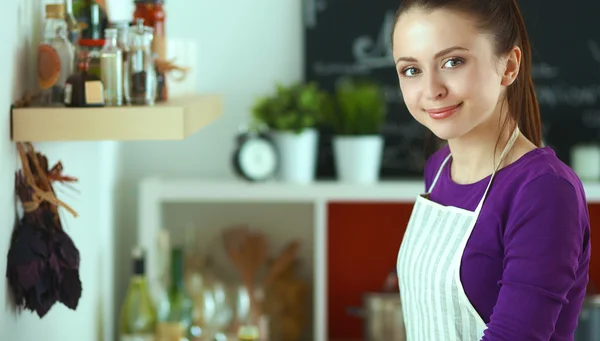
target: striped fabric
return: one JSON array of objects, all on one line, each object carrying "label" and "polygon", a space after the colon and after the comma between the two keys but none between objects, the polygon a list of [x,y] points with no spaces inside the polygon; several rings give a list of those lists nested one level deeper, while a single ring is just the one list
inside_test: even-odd
[{"label": "striped fabric", "polygon": [[[495,174],[494,172],[478,206],[474,212],[454,207],[441,205],[429,200],[425,194],[417,197],[398,255],[397,268],[405,328],[407,341],[479,341],[482,337],[487,326],[471,304],[463,289],[460,279],[460,266],[462,255]],[[519,131],[515,130],[498,161],[499,165],[518,137]],[[450,154],[441,165],[428,193],[432,191],[444,166],[450,158]]]}]

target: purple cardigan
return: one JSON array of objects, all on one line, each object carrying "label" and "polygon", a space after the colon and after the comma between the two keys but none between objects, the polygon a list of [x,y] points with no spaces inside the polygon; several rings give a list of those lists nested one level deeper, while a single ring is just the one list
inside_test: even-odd
[{"label": "purple cardigan", "polygon": [[[461,280],[468,298],[487,325],[483,341],[564,341],[573,339],[588,280],[590,253],[590,226],[586,200],[582,184],[573,171],[558,159],[551,148],[545,147],[531,151],[512,164],[497,172],[477,222],[462,257]],[[445,166],[430,197],[433,201],[470,210],[475,209],[489,181],[489,177],[473,184],[463,185],[454,183],[450,175],[451,159]],[[425,183],[428,190],[440,165],[449,152],[448,145],[430,157],[425,168]]]}]

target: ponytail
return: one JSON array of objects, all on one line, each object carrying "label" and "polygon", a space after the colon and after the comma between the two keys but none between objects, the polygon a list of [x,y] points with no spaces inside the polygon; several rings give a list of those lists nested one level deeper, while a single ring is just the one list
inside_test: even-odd
[{"label": "ponytail", "polygon": [[531,74],[532,64],[532,55],[530,42],[527,33],[524,21],[515,0],[509,0],[512,2],[513,18],[519,39],[518,44],[521,49],[521,63],[518,75],[515,81],[507,90],[507,96],[509,108],[509,114],[517,124],[522,134],[529,140],[538,147],[542,146],[541,128],[542,126],[539,105],[537,99]]}]

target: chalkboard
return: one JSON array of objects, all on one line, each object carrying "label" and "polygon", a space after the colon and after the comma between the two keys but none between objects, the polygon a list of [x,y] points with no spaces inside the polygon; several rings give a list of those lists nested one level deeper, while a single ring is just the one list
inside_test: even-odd
[{"label": "chalkboard", "polygon": [[[305,80],[318,82],[325,90],[333,91],[335,82],[341,77],[350,76],[366,77],[375,80],[384,87],[388,105],[387,119],[383,131],[385,145],[381,173],[382,179],[421,177],[426,155],[424,148],[428,140],[429,131],[414,120],[404,105],[398,82],[391,51],[390,37],[395,12],[400,2],[395,0],[359,1],[337,0],[304,0]],[[597,141],[600,137],[600,30],[597,17],[600,12],[600,1],[590,0],[521,0],[519,4],[526,23],[533,50],[533,75],[542,115],[544,142],[555,150],[559,158],[566,163],[570,163],[570,148],[576,144]],[[332,178],[335,174],[331,146],[331,133],[322,128],[317,174],[319,178]]]}]

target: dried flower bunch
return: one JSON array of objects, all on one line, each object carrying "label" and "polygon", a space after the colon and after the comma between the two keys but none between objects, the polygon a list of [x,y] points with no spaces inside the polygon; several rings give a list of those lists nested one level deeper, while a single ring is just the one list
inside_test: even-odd
[{"label": "dried flower bunch", "polygon": [[49,170],[47,157],[35,151],[30,143],[18,143],[17,146],[22,163],[22,169],[16,173],[16,192],[23,209],[23,216],[19,218],[17,225],[13,233],[8,254],[7,277],[17,307],[34,311],[42,318],[57,301],[72,309],[76,309],[81,295],[82,287],[79,275],[79,266],[80,260],[79,251],[61,225],[58,208],[60,205],[76,217],[76,212],[66,204],[58,199],[52,186],[53,182],[76,182],[78,179],[62,175],[62,166],[60,162]]}]

